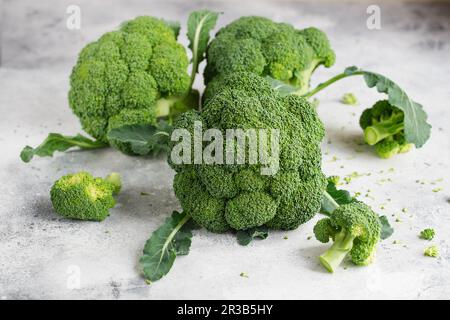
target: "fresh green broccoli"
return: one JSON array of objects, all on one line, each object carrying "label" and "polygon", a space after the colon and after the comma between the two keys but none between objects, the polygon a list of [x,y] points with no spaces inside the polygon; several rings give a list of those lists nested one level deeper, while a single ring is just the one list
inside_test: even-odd
[{"label": "fresh green broccoli", "polygon": [[251,16],[240,18],[218,31],[215,38],[210,44],[207,51],[207,65],[204,73],[204,77],[207,84],[215,78],[224,74],[245,71],[264,76],[266,75],[294,86],[299,89],[299,94],[308,92],[311,75],[318,66],[322,65],[329,67],[335,63],[335,54],[325,33],[315,28],[307,28],[299,31],[287,23],[276,23],[267,18]]},{"label": "fresh green broccoli", "polygon": [[[179,116],[173,123],[173,129],[185,129],[193,134],[195,121],[202,123],[203,131],[213,128],[222,130],[229,129],[280,129],[279,160],[279,170],[273,175],[262,175],[260,169],[265,165],[250,163],[247,156],[244,164],[175,164],[169,156],[169,163],[177,172],[174,179],[174,191],[183,209],[201,226],[213,232],[224,232],[231,229],[242,230],[264,225],[276,229],[295,229],[301,224],[311,219],[319,210],[323,191],[326,187],[326,180],[321,170],[321,153],[319,144],[324,135],[324,128],[311,104],[303,98],[296,96],[283,97],[273,90],[267,80],[253,73],[237,72],[224,77],[213,98],[207,99],[201,114],[191,110]],[[171,143],[172,153],[176,143]]]},{"label": "fresh green broccoli", "polygon": [[190,77],[187,71],[189,61],[184,47],[176,41],[178,31],[162,20],[147,16],[141,16],[122,24],[119,30],[106,33],[98,40],[89,44],[80,52],[77,63],[73,69],[70,79],[69,104],[74,113],[79,117],[84,130],[98,140],[107,143],[127,154],[131,154],[132,150],[128,144],[107,140],[107,133],[112,129],[126,125],[137,124],[156,124],[158,117],[171,117],[195,105],[187,106],[184,102],[189,99],[190,89]]},{"label": "fresh green broccoli", "polygon": [[375,103],[372,107],[367,109],[361,114],[360,121],[360,125],[364,132],[364,139],[367,144],[375,146],[375,150],[381,158],[389,158],[398,153],[403,153],[407,152],[412,148],[413,144],[407,142],[404,133],[404,113],[398,108],[393,106],[386,100],[382,100]]},{"label": "fresh green broccoli", "polygon": [[325,218],[318,221],[314,228],[314,233],[317,239],[323,243],[327,243],[331,238],[333,242],[332,246],[323,254],[320,257],[321,264],[330,272],[334,272],[347,255],[349,253],[352,262],[358,265],[367,265],[372,262],[376,248],[376,244],[380,241],[381,233],[381,227],[379,217],[374,213],[370,207],[360,202],[347,203],[336,208],[331,214],[329,218]]},{"label": "fresh green broccoli", "polygon": [[434,238],[435,234],[435,230],[430,228],[429,228],[422,230],[420,233],[420,238],[423,239],[428,240],[432,240]]},{"label": "fresh green broccoli", "polygon": [[50,191],[51,201],[56,212],[63,217],[74,219],[100,221],[104,220],[109,214],[109,209],[114,207],[116,202],[113,196],[119,192],[121,188],[121,180],[119,174],[113,173],[104,179],[102,178],[94,177],[89,173],[84,171],[73,174],[65,175],[55,182]]},{"label": "fresh green broccoli", "polygon": [[430,257],[438,257],[439,255],[439,250],[437,246],[434,245],[429,247],[424,250],[424,255]]},{"label": "fresh green broccoli", "polygon": [[344,104],[353,105],[357,105],[358,103],[358,101],[355,95],[351,93],[346,93],[342,96],[341,101]]}]

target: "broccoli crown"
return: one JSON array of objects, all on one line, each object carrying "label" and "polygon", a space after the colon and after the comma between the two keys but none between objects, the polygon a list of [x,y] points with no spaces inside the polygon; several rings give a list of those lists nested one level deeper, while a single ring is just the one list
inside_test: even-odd
[{"label": "broccoli crown", "polygon": [[377,242],[380,240],[381,232],[381,227],[378,216],[372,210],[369,206],[359,202],[355,202],[342,205],[335,210],[329,218],[325,218],[318,221],[314,228],[314,233],[316,237],[320,242],[327,243],[331,238],[334,242],[328,251],[321,255],[320,261],[331,273],[337,268],[348,253],[354,264],[361,265],[366,265],[372,262]]},{"label": "broccoli crown", "polygon": [[[321,153],[319,144],[324,135],[324,128],[313,107],[303,98],[296,96],[283,97],[273,90],[264,78],[248,72],[231,74],[225,78],[221,86],[216,88],[217,92],[205,105],[202,113],[191,111],[180,115],[174,122],[173,129],[185,129],[192,134],[194,130],[194,121],[200,121],[204,132],[208,129],[220,129],[223,133],[227,129],[256,129],[256,134],[259,140],[259,129],[279,129],[279,170],[273,175],[262,175],[260,169],[265,165],[252,163],[247,156],[242,164],[176,164],[169,158],[169,163],[177,172],[174,179],[174,190],[184,210],[189,213],[198,224],[213,232],[224,232],[230,229],[241,230],[263,225],[277,229],[293,229],[312,218],[320,207],[321,195],[326,186],[326,180],[321,171]],[[224,137],[223,144],[227,150],[227,142]],[[172,143],[171,148],[174,153],[176,144]],[[249,149],[245,149],[243,153],[248,156]],[[210,143],[204,143],[205,150]]]},{"label": "broccoli crown", "polygon": [[404,133],[404,113],[398,108],[392,105],[386,100],[382,100],[377,102],[370,108],[363,111],[360,118],[360,125],[364,132],[364,138],[366,143],[375,146],[375,150],[381,158],[389,158],[396,154],[408,152],[412,148],[413,144],[407,142]]},{"label": "broccoli crown", "polygon": [[[114,128],[131,124],[154,124],[158,116],[165,115],[163,110],[158,109],[158,101],[164,100],[184,95],[189,89],[190,80],[187,71],[189,62],[184,47],[177,42],[175,31],[162,20],[146,16],[141,16],[125,23],[116,31],[106,33],[100,39],[85,46],[80,53],[77,62],[72,71],[70,78],[69,104],[74,113],[78,116],[85,131],[97,139],[107,143],[107,132]],[[126,153],[131,153],[130,147],[123,144],[112,143],[112,146],[117,148]]]},{"label": "broccoli crown", "polygon": [[428,240],[432,240],[434,238],[435,234],[435,230],[430,228],[429,228],[422,230],[420,233],[420,238],[423,239]]},{"label": "broccoli crown", "polygon": [[222,74],[246,71],[262,75],[267,75],[300,88],[305,92],[308,90],[310,77],[315,69],[320,65],[328,67],[333,66],[335,59],[335,54],[325,33],[315,28],[307,28],[299,31],[287,23],[276,23],[267,18],[252,16],[240,18],[218,31],[215,38],[210,44],[206,53],[207,61],[207,66],[204,73],[205,82],[207,83],[217,76]]},{"label": "broccoli crown", "polygon": [[94,177],[88,172],[77,172],[79,173],[65,175],[55,182],[50,191],[51,201],[55,210],[58,214],[67,218],[84,220],[103,221],[109,214],[109,209],[115,206],[115,201],[113,195],[120,191],[120,177],[117,173],[112,174],[105,179]]}]

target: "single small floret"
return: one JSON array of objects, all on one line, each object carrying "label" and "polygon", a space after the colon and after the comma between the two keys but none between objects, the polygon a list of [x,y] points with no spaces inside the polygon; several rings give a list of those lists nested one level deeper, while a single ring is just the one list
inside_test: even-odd
[{"label": "single small floret", "polygon": [[439,250],[437,246],[434,245],[429,247],[424,250],[424,255],[430,257],[438,257],[439,255]]},{"label": "single small floret", "polygon": [[422,230],[420,233],[420,238],[423,239],[428,240],[432,240],[434,238],[435,234],[435,230],[430,228],[429,228]]},{"label": "single small floret", "polygon": [[333,244],[325,253],[320,256],[320,263],[330,272],[334,272],[348,254],[352,262],[358,265],[369,265],[373,260],[377,244],[381,236],[381,225],[378,217],[368,205],[358,202],[348,204],[341,205],[333,211],[330,217],[319,220],[314,228],[314,232],[316,239],[323,243],[327,243],[332,238]]},{"label": "single small floret", "polygon": [[113,196],[119,192],[121,188],[121,180],[119,174],[113,173],[104,179],[93,177],[89,172],[77,172],[79,173],[65,175],[55,182],[50,191],[51,201],[56,212],[63,217],[74,219],[100,221],[104,220],[109,214],[109,209],[114,207],[116,202]]},{"label": "single small floret", "polygon": [[341,99],[341,102],[344,104],[353,105],[357,105],[358,103],[358,101],[355,95],[351,93],[345,93]]},{"label": "single small floret", "polygon": [[364,132],[364,139],[367,144],[375,146],[375,150],[381,158],[389,158],[396,154],[407,152],[412,148],[413,144],[406,141],[404,133],[404,113],[398,108],[392,105],[385,99],[374,104],[371,108],[364,110],[360,118],[360,125]]},{"label": "single small floret", "polygon": [[251,72],[262,76],[266,75],[294,86],[304,93],[308,92],[310,79],[312,74],[318,66],[323,65],[327,67],[333,66],[335,59],[335,54],[325,33],[313,27],[299,30],[286,23],[276,23],[267,18],[251,16],[239,18],[217,32],[215,39],[210,43],[207,52],[207,66],[204,73],[205,80],[207,84],[216,77],[237,72]]},{"label": "single small floret", "polygon": [[[126,125],[139,124],[156,124],[158,117],[170,117],[174,114],[170,108],[181,101],[185,101],[190,91],[190,78],[187,71],[189,61],[184,47],[176,41],[177,33],[164,21],[153,17],[141,16],[121,25],[119,30],[106,33],[96,41],[89,44],[83,48],[73,69],[70,78],[69,105],[73,111],[80,119],[83,129],[93,137],[118,149],[125,153],[133,153],[129,144],[112,141],[108,141],[107,134],[110,130]],[[196,105],[193,104],[176,107],[176,114]]]},{"label": "single small floret", "polygon": [[[323,192],[326,186],[326,180],[321,170],[321,160],[320,143],[324,135],[324,128],[314,109],[306,99],[298,96],[283,97],[273,90],[267,80],[253,73],[241,72],[224,76],[211,87],[206,88],[207,97],[201,113],[190,111],[180,115],[173,123],[173,129],[184,129],[192,135],[196,121],[202,124],[203,133],[209,129],[219,129],[221,133],[229,129],[254,129],[257,139],[264,130],[268,133],[275,129],[279,129],[278,170],[272,175],[263,175],[260,170],[267,165],[259,163],[250,163],[249,159],[250,143],[246,142],[242,154],[246,155],[243,163],[187,164],[174,163],[173,159],[169,156],[169,163],[177,172],[174,179],[174,191],[184,211],[188,213],[197,224],[213,232],[224,232],[231,229],[244,230],[264,225],[274,229],[295,229],[301,224],[311,219],[319,210]],[[176,148],[185,143],[171,142],[171,153],[179,154]],[[194,159],[194,139],[190,139],[190,159]],[[228,143],[224,137],[222,150],[227,150]],[[182,156],[189,156],[183,152]]]}]

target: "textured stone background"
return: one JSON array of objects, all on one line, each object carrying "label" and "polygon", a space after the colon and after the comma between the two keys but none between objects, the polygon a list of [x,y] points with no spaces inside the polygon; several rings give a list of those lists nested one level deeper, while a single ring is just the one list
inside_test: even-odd
[{"label": "textured stone background", "polygon": [[[136,298],[140,299],[219,298],[449,298],[450,294],[450,176],[449,108],[450,40],[450,4],[408,4],[381,2],[382,30],[371,31],[366,28],[367,4],[283,1],[90,1],[44,0],[38,1],[8,0],[2,2],[0,89],[0,262],[0,299],[37,298]],[[272,232],[267,240],[255,242],[248,247],[239,246],[232,235],[216,235],[196,230],[190,255],[178,259],[169,275],[151,286],[146,285],[140,275],[137,262],[145,241],[153,231],[178,204],[171,187],[173,173],[163,159],[149,159],[125,156],[113,150],[86,152],[73,151],[50,158],[39,158],[26,165],[17,157],[24,144],[35,146],[50,132],[77,133],[81,128],[67,105],[68,78],[78,52],[85,44],[117,26],[124,20],[145,14],[181,21],[184,27],[189,11],[204,7],[224,11],[218,25],[223,25],[242,15],[260,15],[291,23],[300,28],[313,25],[327,32],[339,58],[332,70],[319,69],[312,82],[317,83],[353,64],[385,74],[395,80],[416,100],[424,104],[433,127],[431,140],[422,149],[387,160],[376,159],[370,148],[357,145],[362,140],[357,115],[381,96],[366,88],[361,77],[343,81],[318,96],[321,101],[319,112],[327,128],[327,137],[323,144],[325,173],[344,176],[355,172],[372,174],[355,179],[346,188],[357,192],[380,213],[388,214],[396,233],[380,245],[375,263],[366,269],[350,266],[332,275],[326,274],[317,261],[317,257],[327,246],[309,238],[316,218],[293,232]],[[56,216],[51,207],[48,192],[52,182],[64,174],[85,168],[99,176],[116,170],[123,174],[124,188],[110,217],[101,223],[67,221]],[[441,246],[441,257],[437,259],[422,257],[422,251],[429,243],[417,238],[417,233],[425,227],[435,227],[438,236],[432,243]],[[82,30],[71,31],[66,28],[66,9],[69,4],[78,4],[82,11]],[[358,106],[344,106],[337,101],[347,91],[354,92],[362,103]],[[81,271],[80,289],[68,289],[73,265]],[[186,44],[185,28],[180,41]],[[239,277],[240,272],[246,272],[250,278]],[[370,188],[372,197],[363,197]],[[203,88],[199,78],[195,86]],[[431,192],[435,188],[442,188],[441,192]]]}]

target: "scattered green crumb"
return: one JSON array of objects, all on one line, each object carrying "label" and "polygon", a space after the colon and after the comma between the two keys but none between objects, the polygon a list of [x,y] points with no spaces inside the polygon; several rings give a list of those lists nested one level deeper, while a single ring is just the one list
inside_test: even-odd
[{"label": "scattered green crumb", "polygon": [[431,191],[434,192],[436,193],[439,192],[443,190],[443,188],[439,187],[440,188],[436,188]]},{"label": "scattered green crumb", "polygon": [[335,162],[340,159],[336,156],[333,156],[331,160],[329,161],[331,162]]},{"label": "scattered green crumb", "polygon": [[109,233],[109,231],[107,230],[105,230],[104,233]]},{"label": "scattered green crumb", "polygon": [[392,167],[388,169],[388,172],[393,172],[396,170]]},{"label": "scattered green crumb", "polygon": [[354,197],[357,197],[361,196],[361,192],[355,192]]},{"label": "scattered green crumb", "polygon": [[284,236],[283,239],[286,240],[288,239],[288,236]]},{"label": "scattered green crumb", "polygon": [[247,274],[245,272],[241,272],[240,275],[242,277],[249,278]]},{"label": "scattered green crumb", "polygon": [[152,283],[149,279],[145,279],[145,282],[147,285],[151,285]]},{"label": "scattered green crumb", "polygon": [[407,208],[402,208],[401,212],[402,211],[404,213],[406,213],[408,211]]},{"label": "scattered green crumb", "polygon": [[402,222],[400,218],[397,217],[395,221],[395,222],[399,223]]},{"label": "scattered green crumb", "polygon": [[141,192],[140,195],[143,196],[149,196],[150,194],[145,192]]},{"label": "scattered green crumb", "polygon": [[381,210],[384,210],[385,208],[384,204],[383,206],[382,204],[380,207]]},{"label": "scattered green crumb", "polygon": [[439,255],[439,250],[437,246],[434,245],[429,247],[424,250],[424,255],[430,257],[438,257]]},{"label": "scattered green crumb", "polygon": [[357,105],[358,103],[358,101],[356,97],[353,93],[345,93],[342,97],[340,101],[342,103],[348,105]]},{"label": "scattered green crumb", "polygon": [[393,200],[390,198],[388,198],[387,201],[390,202]]},{"label": "scattered green crumb", "polygon": [[394,244],[400,244],[402,243],[398,240],[395,240],[391,243]]},{"label": "scattered green crumb", "polygon": [[435,230],[430,228],[426,228],[420,232],[420,238],[426,240],[432,240],[434,238],[435,234]]},{"label": "scattered green crumb", "polygon": [[311,240],[312,238],[312,236],[308,236],[307,239],[307,240]]}]

